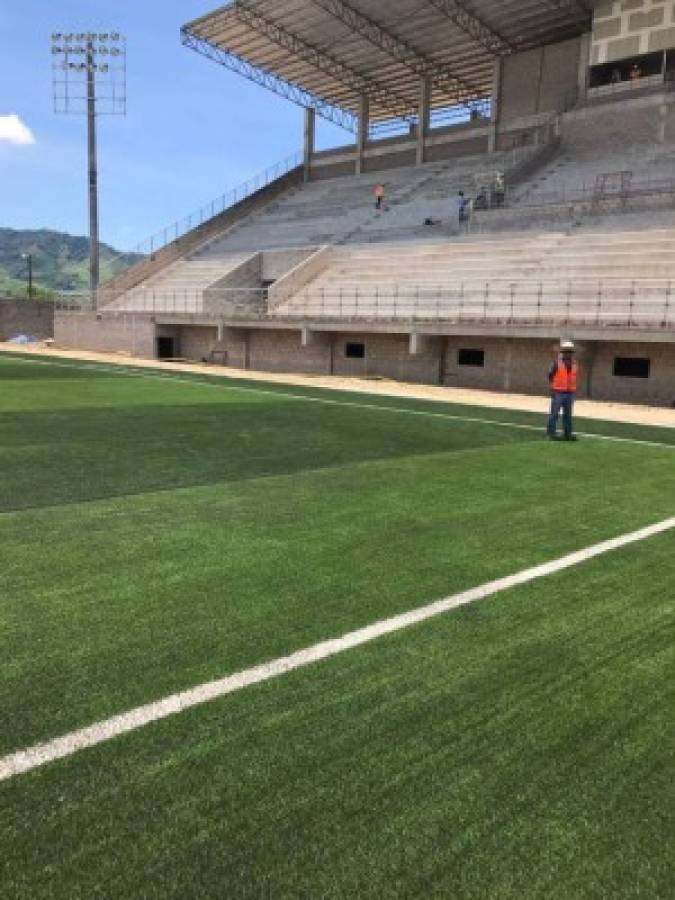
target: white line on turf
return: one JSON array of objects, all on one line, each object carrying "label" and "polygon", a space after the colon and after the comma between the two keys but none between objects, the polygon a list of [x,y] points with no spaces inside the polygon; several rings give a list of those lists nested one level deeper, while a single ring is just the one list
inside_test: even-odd
[{"label": "white line on turf", "polygon": [[331,657],[428,620],[460,607],[573,567],[613,551],[675,529],[675,516],[653,525],[597,544],[554,560],[525,570],[348,633],[339,638],[327,640],[294,653],[166,697],[46,742],[19,751],[0,758],[0,781],[17,776],[189,709]]},{"label": "white line on turf", "polygon": [[[535,425],[452,414],[410,409],[400,407],[301,395],[280,391],[236,385],[231,385],[210,380],[206,381],[197,380],[188,376],[167,374],[163,371],[147,372],[138,367],[112,366],[94,363],[88,364],[52,362],[52,360],[35,360],[22,357],[10,357],[28,363],[42,365],[51,365],[82,370],[101,371],[113,374],[146,379],[174,381],[183,384],[202,386],[231,391],[257,394],[313,403],[433,418],[542,433],[542,427]],[[675,450],[675,444],[579,431],[580,436],[596,440]]]}]

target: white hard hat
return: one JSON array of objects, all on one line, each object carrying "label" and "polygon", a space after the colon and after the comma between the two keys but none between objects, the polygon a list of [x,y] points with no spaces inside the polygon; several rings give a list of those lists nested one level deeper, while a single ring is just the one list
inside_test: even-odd
[{"label": "white hard hat", "polygon": [[575,352],[575,346],[574,342],[567,340],[569,341],[562,341],[560,347],[561,351],[566,352],[564,351],[571,352]]}]

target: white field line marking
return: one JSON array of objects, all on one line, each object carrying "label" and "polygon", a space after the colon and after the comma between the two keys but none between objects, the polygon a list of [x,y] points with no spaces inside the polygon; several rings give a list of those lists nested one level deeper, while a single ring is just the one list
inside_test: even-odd
[{"label": "white field line marking", "polygon": [[[257,394],[326,405],[346,407],[417,416],[536,432],[543,434],[545,428],[535,425],[452,414],[410,409],[400,407],[301,395],[280,391],[231,385],[210,380],[200,381],[185,375],[171,375],[158,371],[154,373],[145,371],[141,368],[111,367],[104,364],[53,363],[49,360],[34,360],[23,357],[10,357],[27,363],[41,365],[50,365],[81,370],[101,371],[119,376],[134,377],[153,380],[166,380],[191,385],[210,387],[222,390]],[[596,440],[675,450],[675,444],[587,432],[577,432],[578,435]],[[219,376],[204,376],[209,380]],[[322,387],[316,390],[330,390]]]},{"label": "white field line marking", "polygon": [[5,780],[74,754],[181,712],[334,656],[441,615],[457,608],[547,576],[552,575],[613,551],[675,529],[675,516],[654,525],[620,536],[531,568],[348,633],[337,639],[330,639],[286,656],[163,698],[41,744],[27,748],[0,758],[0,781]]}]

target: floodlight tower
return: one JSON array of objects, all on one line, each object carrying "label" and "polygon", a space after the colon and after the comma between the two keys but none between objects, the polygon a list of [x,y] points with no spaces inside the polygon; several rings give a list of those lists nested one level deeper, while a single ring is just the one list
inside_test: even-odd
[{"label": "floodlight tower", "polygon": [[87,118],[90,284],[93,305],[96,305],[96,292],[99,286],[98,193],[97,142],[96,118],[100,115],[124,115],[126,111],[126,40],[118,31],[104,33],[84,32],[52,33],[53,81],[54,112],[66,114],[86,114]]}]

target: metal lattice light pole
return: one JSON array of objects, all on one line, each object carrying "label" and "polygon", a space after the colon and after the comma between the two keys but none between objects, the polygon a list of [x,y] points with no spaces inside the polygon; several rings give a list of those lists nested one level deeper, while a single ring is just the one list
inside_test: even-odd
[{"label": "metal lattice light pole", "polygon": [[54,112],[65,114],[87,115],[90,266],[90,288],[94,305],[99,284],[98,193],[96,117],[100,115],[126,115],[126,39],[119,33],[72,32],[68,33],[54,32],[51,38]]}]

